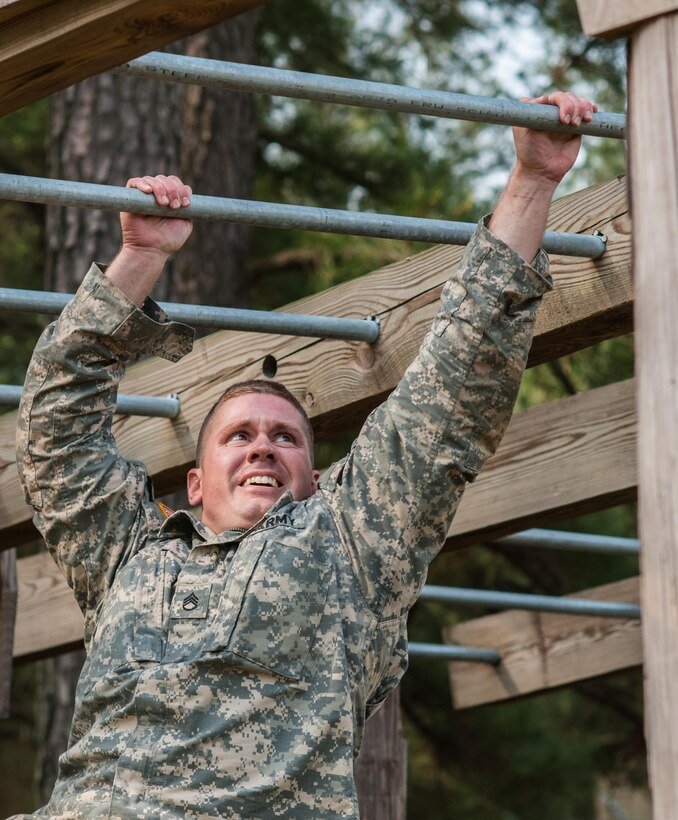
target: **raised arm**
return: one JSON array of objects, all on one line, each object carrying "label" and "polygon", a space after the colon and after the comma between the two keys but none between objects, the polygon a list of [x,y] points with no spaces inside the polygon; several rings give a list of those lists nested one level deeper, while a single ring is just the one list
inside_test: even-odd
[{"label": "raised arm", "polygon": [[[516,151],[516,162],[500,201],[489,223],[489,229],[500,239],[529,263],[538,252],[546,226],[548,210],[554,191],[576,160],[581,142],[581,135],[540,131],[523,128],[514,128],[513,132]],[[536,98],[523,98],[523,102],[558,105],[561,123],[577,126],[592,119],[592,113],[598,109],[596,105],[569,92],[555,92]]]},{"label": "raised arm", "polygon": [[[481,222],[459,266],[443,289],[440,309],[417,357],[390,398],[370,416],[346,460],[338,464],[330,474],[324,490],[335,513],[363,593],[381,620],[400,618],[415,601],[426,574],[427,565],[442,546],[463,491],[497,447],[509,421],[531,343],[535,316],[541,295],[551,287],[546,256],[539,248],[553,191],[576,158],[580,138],[515,129],[517,163],[493,218]],[[594,105],[559,92],[534,101],[559,104],[562,120],[588,119]]]},{"label": "raised arm", "polygon": [[[147,532],[159,525],[158,513],[150,501],[148,477],[144,465],[121,458],[112,435],[112,416],[118,388],[127,362],[149,352],[175,360],[191,348],[193,333],[190,328],[170,322],[153,302],[145,301],[170,252],[178,248],[191,232],[187,221],[122,215],[123,246],[106,273],[93,264],[77,294],[57,320],[44,331],[37,345],[26,377],[17,430],[18,466],[27,501],[35,508],[35,523],[74,591],[77,600],[86,617],[86,634],[91,634],[95,613],[120,566],[140,547]],[[147,185],[157,192],[164,183],[155,181]]]}]

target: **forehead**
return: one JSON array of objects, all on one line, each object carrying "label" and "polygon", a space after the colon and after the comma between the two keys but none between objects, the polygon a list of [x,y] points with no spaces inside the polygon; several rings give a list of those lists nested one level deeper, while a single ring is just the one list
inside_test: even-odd
[{"label": "forehead", "polygon": [[268,426],[283,425],[297,428],[304,431],[305,427],[304,419],[298,409],[285,399],[277,395],[257,393],[245,393],[227,400],[218,410],[213,421],[215,427],[222,428],[234,423],[245,423],[257,426],[261,425]]}]

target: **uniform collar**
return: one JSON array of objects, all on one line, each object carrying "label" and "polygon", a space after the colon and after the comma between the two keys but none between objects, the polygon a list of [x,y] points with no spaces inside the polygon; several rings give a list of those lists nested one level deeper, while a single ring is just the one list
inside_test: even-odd
[{"label": "uniform collar", "polygon": [[160,536],[169,537],[178,537],[190,542],[194,546],[198,543],[229,543],[238,542],[248,535],[262,528],[266,520],[273,514],[293,501],[292,492],[286,491],[267,511],[261,519],[248,529],[239,528],[227,530],[217,535],[199,520],[195,514],[187,510],[179,510],[171,514],[162,524],[159,532]]}]

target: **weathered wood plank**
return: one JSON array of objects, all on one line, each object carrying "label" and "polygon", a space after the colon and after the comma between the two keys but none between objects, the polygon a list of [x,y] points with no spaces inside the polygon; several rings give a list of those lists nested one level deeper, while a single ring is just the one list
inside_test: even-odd
[{"label": "weathered wood plank", "polygon": [[[643,664],[640,621],[512,610],[456,624],[444,630],[443,635],[446,644],[495,648],[502,654],[502,664],[496,668],[485,664],[451,663],[449,669],[454,706],[460,709],[518,697]],[[631,579],[594,588],[570,596],[634,604],[639,603],[639,578]]]},{"label": "weathered wood plank", "polygon": [[82,643],[83,633],[83,616],[64,578],[47,552],[17,561],[18,597],[16,627],[14,638],[14,658],[24,660],[68,650]]},{"label": "weathered wood plank", "polygon": [[637,482],[635,393],[633,381],[626,381],[548,403],[514,415],[498,451],[486,464],[477,481],[466,490],[452,525],[447,548],[457,548],[529,527],[603,508],[635,499]]},{"label": "weathered wood plank", "polygon": [[634,227],[633,267],[638,289],[635,314],[638,330],[636,338],[636,365],[638,377],[638,445],[640,532],[643,548],[641,595],[647,609],[643,624],[645,664],[646,728],[649,768],[655,819],[666,820],[675,817],[678,798],[678,649],[676,638],[676,602],[678,598],[678,499],[675,492],[678,485],[678,339],[678,260],[675,246],[678,226],[678,4],[674,12],[645,24],[632,34],[629,69],[631,183]]},{"label": "weathered wood plank", "polygon": [[618,35],[649,19],[678,9],[678,0],[577,0],[578,10],[583,31],[589,36]]},{"label": "weathered wood plank", "polygon": [[29,0],[14,0],[0,5],[0,24],[3,28],[0,43],[0,115],[4,115],[66,87],[261,4],[263,0],[213,0],[194,4],[185,0]]},{"label": "weathered wood plank", "polygon": [[[440,287],[461,257],[461,248],[437,247],[353,281],[287,306],[288,310],[356,317],[374,314],[382,319],[382,335],[377,344],[306,340],[271,335],[218,332],[197,342],[194,352],[175,366],[155,359],[131,368],[121,388],[124,392],[162,395],[175,390],[180,393],[184,410],[176,421],[118,416],[113,428],[122,451],[148,463],[159,492],[170,492],[182,484],[193,457],[199,426],[207,410],[231,381],[260,375],[264,356],[274,355],[278,363],[278,376],[307,407],[319,440],[359,421],[391,391],[412,359],[435,314]],[[599,227],[609,238],[607,252],[600,261],[555,257],[551,261],[557,288],[545,298],[539,316],[529,364],[536,364],[631,329],[632,293],[630,274],[630,231],[623,179],[616,179],[557,201],[551,210],[550,229],[587,232]],[[13,449],[15,413],[0,419],[0,529],[3,533],[2,545],[10,546],[35,536],[15,473]]]}]

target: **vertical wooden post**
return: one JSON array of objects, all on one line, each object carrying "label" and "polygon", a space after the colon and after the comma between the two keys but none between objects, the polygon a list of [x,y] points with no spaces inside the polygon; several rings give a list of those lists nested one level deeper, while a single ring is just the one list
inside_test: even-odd
[{"label": "vertical wooden post", "polygon": [[0,553],[0,718],[8,718],[10,711],[10,696],[12,669],[14,632],[16,615],[17,593],[16,558],[16,550],[12,549]]},{"label": "vertical wooden post", "polygon": [[405,798],[406,794],[406,747],[402,735],[400,715],[400,693],[397,687],[391,694],[378,712],[367,722],[360,753],[355,764],[355,778],[357,787],[361,820],[405,820],[406,814]]},{"label": "vertical wooden post", "polygon": [[577,0],[583,27],[587,35],[609,34],[631,29],[629,69],[629,160],[635,294],[635,322],[638,419],[638,463],[640,530],[642,544],[641,575],[642,624],[645,672],[645,718],[651,786],[655,820],[674,820],[678,808],[678,576],[678,32],[678,0]]},{"label": "vertical wooden post", "polygon": [[678,190],[678,10],[643,24],[632,33],[629,72],[630,129],[629,134],[635,292],[636,363],[638,383],[638,454],[640,531],[642,546],[641,600],[645,672],[646,730],[654,816],[657,820],[673,820],[678,810]]}]

